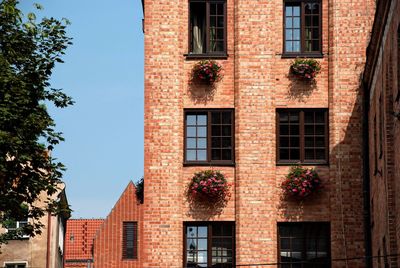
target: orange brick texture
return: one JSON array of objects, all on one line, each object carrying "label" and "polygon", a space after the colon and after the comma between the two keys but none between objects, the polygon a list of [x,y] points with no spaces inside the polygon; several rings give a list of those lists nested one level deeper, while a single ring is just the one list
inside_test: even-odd
[{"label": "orange brick texture", "polygon": [[[133,183],[130,182],[112,210],[98,230],[95,237],[94,246],[94,263],[93,267],[98,268],[132,268],[141,267],[142,250],[143,248],[141,245],[143,225],[142,224],[142,211],[141,206],[136,197],[136,189]],[[123,259],[122,254],[122,249],[123,245],[122,241],[123,235],[123,222],[138,222],[138,232],[137,241],[138,245],[137,259]]]},{"label": "orange brick texture", "polygon": [[87,267],[87,261],[92,261],[92,253],[93,241],[96,233],[100,226],[104,220],[102,219],[69,219],[66,226],[65,247],[65,262],[64,267],[73,268],[83,267]]},{"label": "orange brick texture", "polygon": [[[278,262],[277,242],[277,223],[289,221],[325,221],[331,223],[331,254],[333,259],[360,257],[364,256],[362,181],[362,132],[361,120],[362,112],[360,84],[359,79],[365,63],[365,53],[374,14],[374,0],[322,0],[323,32],[323,58],[319,59],[323,69],[316,79],[315,87],[311,88],[288,77],[291,59],[282,58],[283,0],[227,0],[227,59],[218,61],[224,66],[224,77],[210,95],[204,88],[189,84],[190,72],[195,61],[186,59],[184,55],[188,52],[188,1],[145,0],[145,162],[144,170],[146,183],[143,222],[143,267],[183,267],[183,222],[188,221],[236,221],[236,265]],[[211,167],[185,167],[183,163],[184,108],[235,108],[235,167],[212,167],[224,171],[230,182],[234,182],[233,194],[226,208],[218,215],[210,215],[203,211],[192,211],[187,204],[184,193],[189,179],[195,171]],[[301,203],[284,201],[279,186],[290,167],[276,165],[276,108],[291,108],[308,107],[329,108],[329,165],[316,167],[325,185],[323,192],[311,200]],[[364,267],[364,260],[334,261],[331,267]]]},{"label": "orange brick texture", "polygon": [[[392,267],[400,267],[400,258],[395,254],[400,255],[400,194],[400,156],[399,152],[400,144],[400,118],[396,118],[392,113],[400,113],[400,94],[399,49],[398,28],[400,21],[400,1],[387,1],[390,7],[387,22],[377,26],[384,34],[379,48],[380,52],[377,56],[376,66],[371,75],[374,79],[370,89],[369,127],[370,169],[370,186],[371,192],[370,196],[371,214],[372,254],[376,256],[389,254],[393,257],[374,258],[374,268],[387,263]],[[383,17],[383,12],[377,15]]]}]

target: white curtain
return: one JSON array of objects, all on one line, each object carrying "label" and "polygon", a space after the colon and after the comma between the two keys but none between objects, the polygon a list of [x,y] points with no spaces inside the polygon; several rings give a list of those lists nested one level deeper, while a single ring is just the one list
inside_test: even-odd
[{"label": "white curtain", "polygon": [[203,52],[203,30],[204,28],[198,16],[194,15],[193,18],[193,30],[192,28],[193,36],[193,53],[196,54],[202,54]]}]

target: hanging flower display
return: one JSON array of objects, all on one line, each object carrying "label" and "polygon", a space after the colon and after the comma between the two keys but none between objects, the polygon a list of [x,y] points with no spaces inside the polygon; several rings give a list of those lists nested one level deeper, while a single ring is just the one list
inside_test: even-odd
[{"label": "hanging flower display", "polygon": [[187,194],[190,201],[198,201],[208,203],[226,203],[230,196],[229,190],[231,185],[227,181],[224,176],[220,171],[206,170],[195,173],[190,182],[187,189]]},{"label": "hanging flower display", "polygon": [[297,77],[307,80],[313,80],[315,77],[320,71],[321,67],[318,61],[312,59],[296,58],[292,63],[290,67],[291,73]]},{"label": "hanging flower display", "polygon": [[302,199],[309,196],[317,191],[322,188],[321,181],[317,173],[314,169],[310,169],[304,168],[300,166],[294,166],[290,171],[285,180],[282,184],[281,187],[286,195],[292,197],[299,198],[297,199]]},{"label": "hanging flower display", "polygon": [[214,84],[212,83],[217,82],[222,79],[222,66],[218,63],[216,61],[210,60],[204,60],[195,64],[193,68],[192,73],[193,80],[209,84]]}]

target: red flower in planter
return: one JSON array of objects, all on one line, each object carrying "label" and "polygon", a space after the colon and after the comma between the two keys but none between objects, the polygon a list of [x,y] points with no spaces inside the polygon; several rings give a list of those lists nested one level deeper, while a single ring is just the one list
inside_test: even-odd
[{"label": "red flower in planter", "polygon": [[286,177],[285,181],[283,181],[281,187],[286,195],[300,199],[302,199],[316,192],[322,188],[321,181],[317,173],[314,169],[306,169],[299,166],[294,166]]},{"label": "red flower in planter", "polygon": [[222,66],[218,63],[215,61],[209,60],[205,60],[199,62],[194,65],[192,72],[192,78],[193,80],[209,84],[213,84],[213,83],[222,79]]},{"label": "red flower in planter", "polygon": [[317,61],[313,59],[308,59],[296,58],[292,63],[290,67],[290,70],[292,74],[299,78],[307,80],[313,80],[315,77],[320,71],[321,67],[318,61]]},{"label": "red flower in planter", "polygon": [[218,171],[208,170],[195,173],[188,186],[187,195],[190,201],[198,201],[208,203],[226,203],[230,196],[229,189],[231,185],[227,181],[222,173]]}]

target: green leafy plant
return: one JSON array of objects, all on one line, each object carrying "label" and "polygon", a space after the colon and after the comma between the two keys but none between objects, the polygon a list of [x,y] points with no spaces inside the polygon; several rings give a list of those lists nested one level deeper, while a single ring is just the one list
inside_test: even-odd
[{"label": "green leafy plant", "polygon": [[296,58],[291,64],[290,69],[292,74],[299,78],[307,80],[313,80],[318,73],[320,72],[321,68],[319,62],[313,59],[300,58]]},{"label": "green leafy plant", "polygon": [[321,181],[316,171],[313,169],[304,168],[300,166],[295,166],[291,168],[291,169],[286,178],[282,183],[281,187],[283,190],[286,196],[293,197],[300,199],[306,198],[307,197],[321,189],[322,187]]},{"label": "green leafy plant", "polygon": [[[58,107],[63,108],[73,104],[73,100],[59,89],[51,88],[50,83],[52,72],[56,64],[63,62],[62,58],[67,48],[71,44],[71,38],[66,36],[67,19],[60,20],[49,18],[36,19],[35,14],[29,13],[26,17],[18,8],[19,0],[5,0],[0,2],[0,130],[0,225],[9,220],[30,219],[27,225],[23,228],[24,233],[31,236],[41,233],[42,224],[40,220],[47,212],[56,213],[69,208],[63,208],[54,196],[60,189],[62,174],[64,168],[63,164],[52,158],[50,153],[54,146],[63,141],[62,133],[56,131],[54,121],[47,111],[46,104],[51,103]],[[4,236],[0,233],[0,244],[5,242]],[[40,5],[35,5],[36,9],[42,9]]]},{"label": "green leafy plant", "polygon": [[136,189],[136,196],[138,200],[142,205],[144,201],[144,178],[142,177],[139,181],[135,183]]},{"label": "green leafy plant", "polygon": [[209,170],[206,170],[195,173],[190,182],[187,189],[187,195],[190,201],[198,201],[206,203],[226,203],[230,196],[230,192],[229,190],[231,186],[227,181],[224,175],[219,171]]},{"label": "green leafy plant", "polygon": [[216,61],[210,60],[204,60],[195,64],[192,71],[192,77],[194,81],[203,82],[203,83],[212,84],[221,80],[222,78],[222,66],[218,63]]}]

